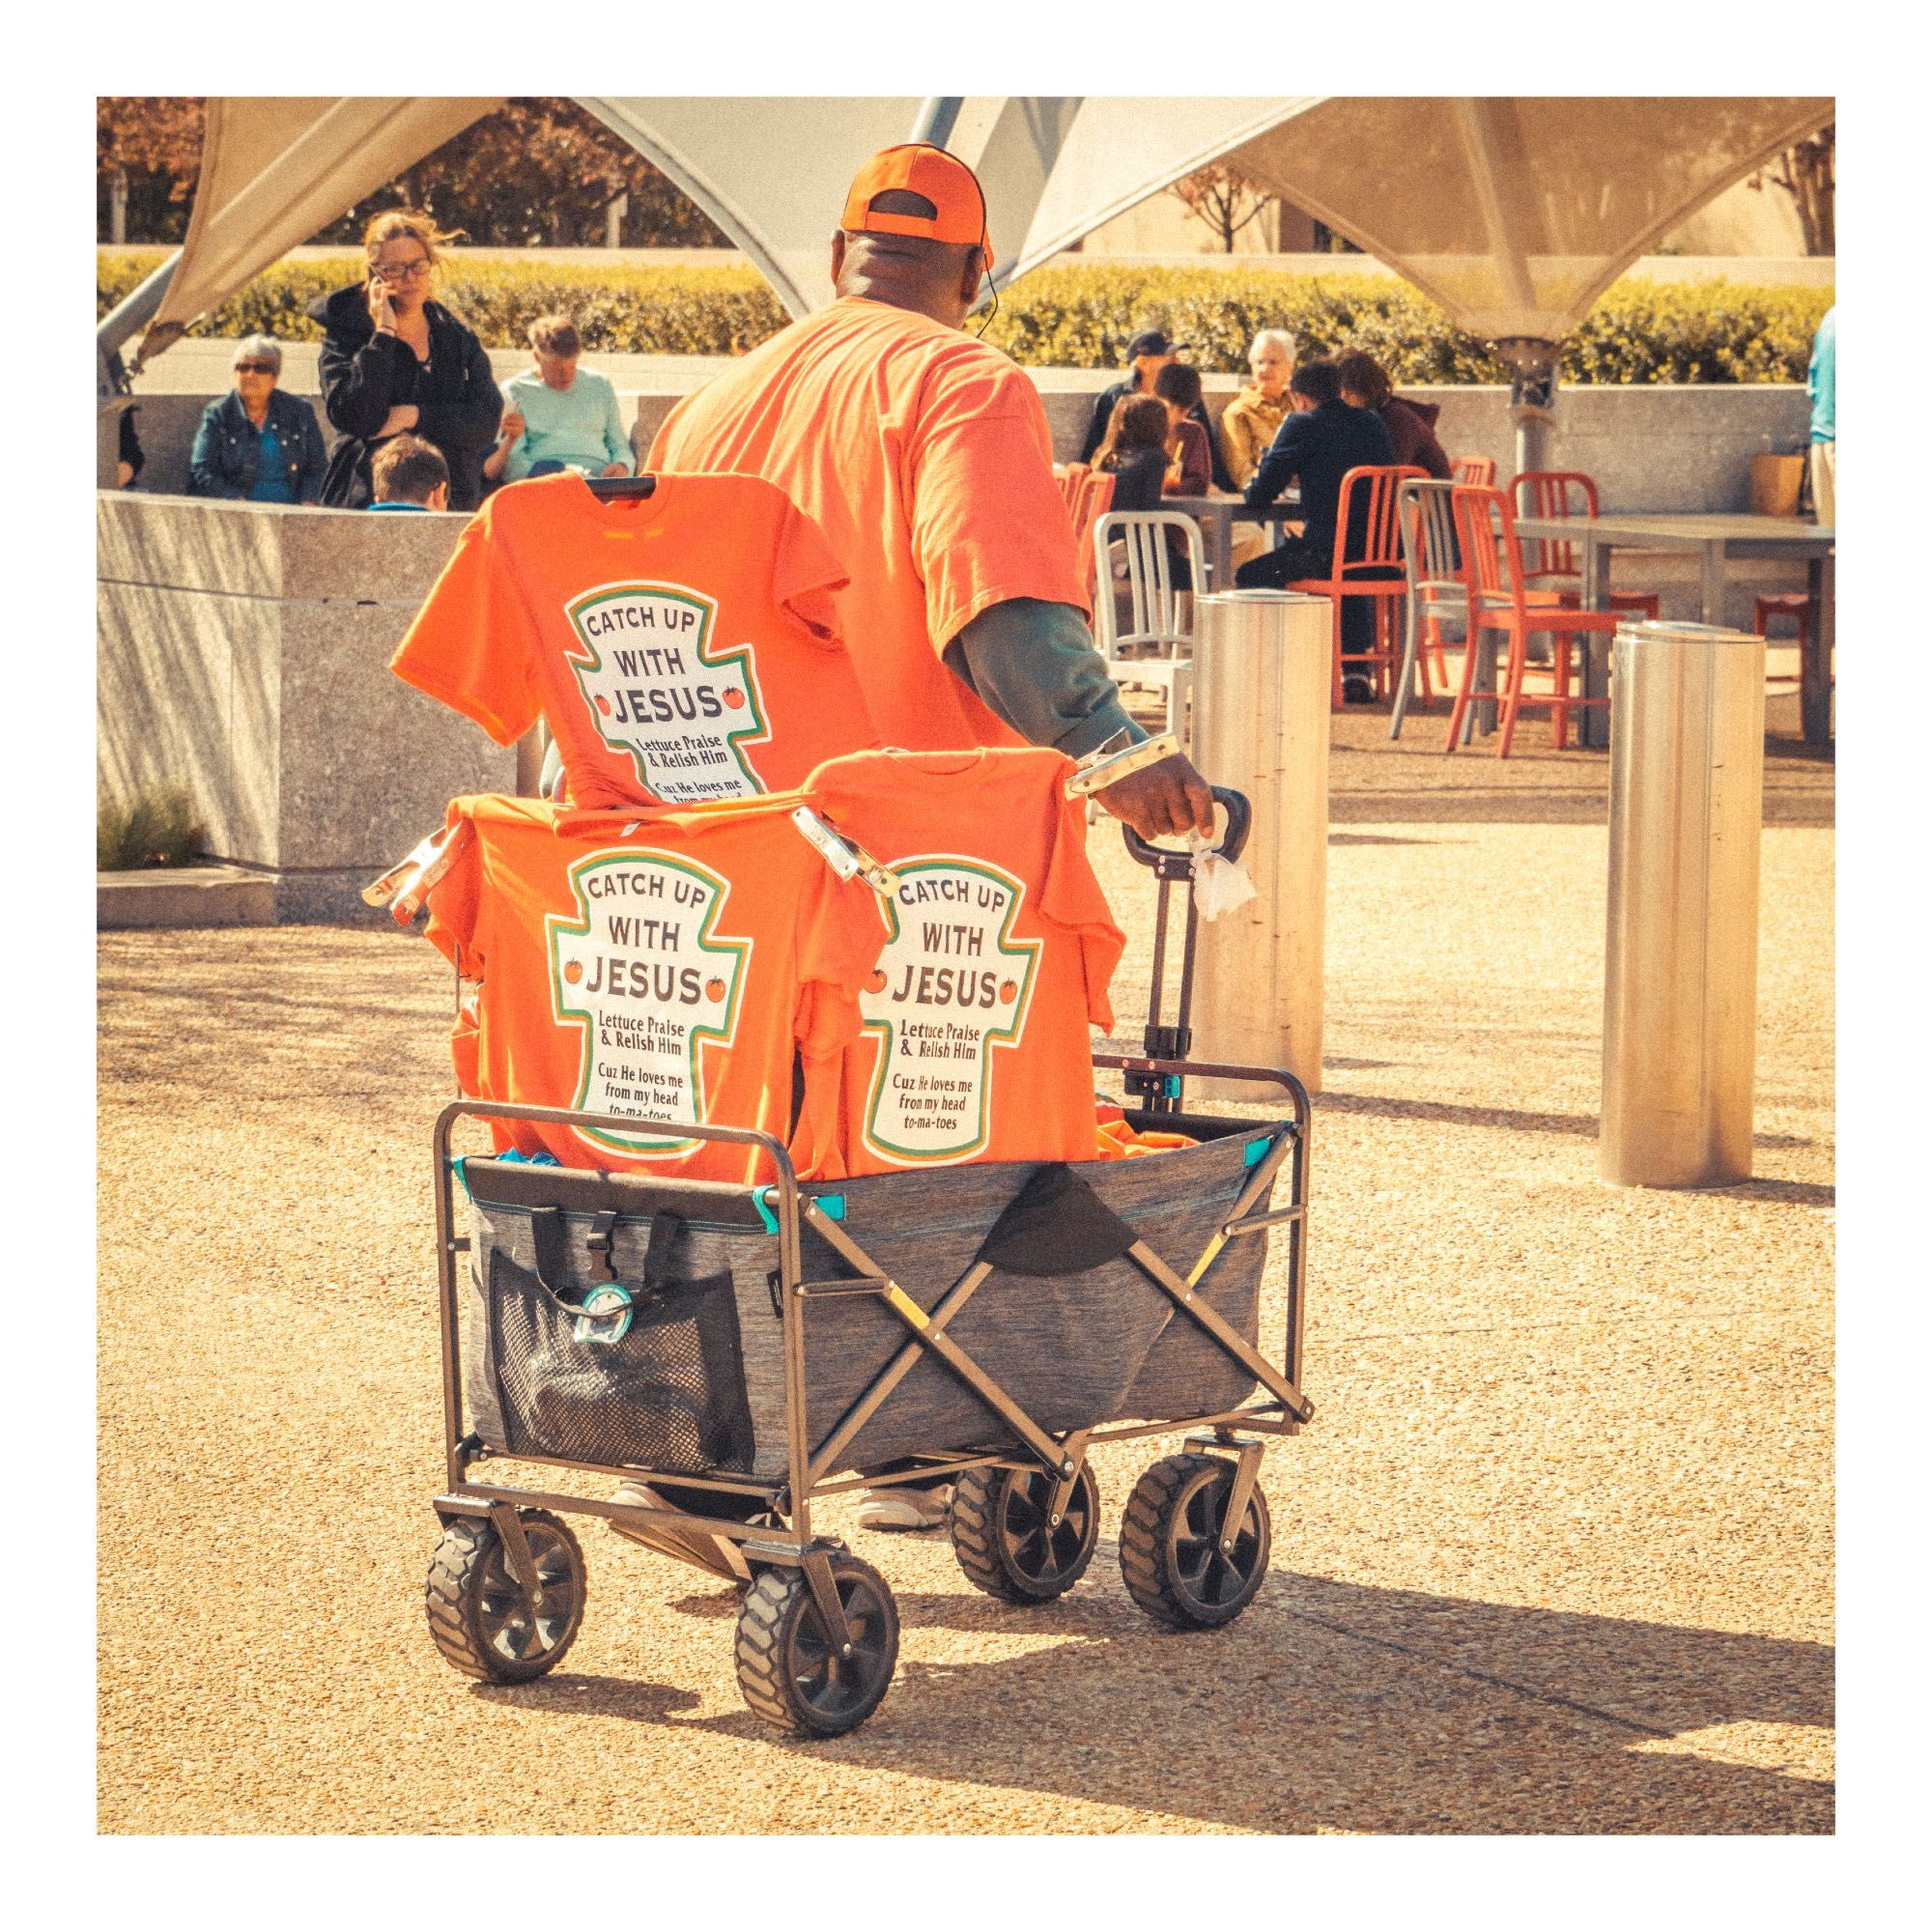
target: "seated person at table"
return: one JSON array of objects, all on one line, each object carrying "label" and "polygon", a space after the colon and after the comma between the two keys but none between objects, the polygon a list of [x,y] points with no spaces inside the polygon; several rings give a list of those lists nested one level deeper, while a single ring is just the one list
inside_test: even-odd
[{"label": "seated person at table", "polygon": [[[1347,472],[1354,468],[1391,465],[1395,461],[1389,435],[1378,414],[1345,404],[1335,364],[1323,359],[1299,364],[1290,381],[1291,412],[1243,495],[1250,509],[1267,508],[1291,481],[1299,482],[1303,532],[1238,567],[1235,582],[1241,587],[1278,587],[1306,579],[1325,579],[1332,568],[1341,483]],[[1343,651],[1362,652],[1372,645],[1374,615],[1365,598],[1343,599]],[[1366,540],[1366,497],[1358,491],[1346,555],[1358,555]],[[1372,694],[1366,678],[1351,674],[1344,684],[1349,701],[1369,701]]]},{"label": "seated person at table", "polygon": [[[1128,380],[1109,385],[1096,399],[1080,452],[1081,462],[1097,462],[1097,451],[1111,423],[1114,411],[1120,401],[1132,396],[1151,396],[1160,370],[1176,361],[1179,351],[1189,345],[1174,343],[1162,329],[1154,328],[1141,331],[1128,343]],[[1211,442],[1211,428],[1203,404],[1197,402],[1188,413],[1209,437],[1214,485],[1231,490],[1236,487],[1225,473]]]},{"label": "seated person at table", "polygon": [[1435,480],[1451,480],[1454,466],[1434,432],[1440,406],[1412,402],[1395,395],[1391,379],[1382,365],[1364,352],[1352,352],[1340,357],[1335,364],[1344,401],[1352,408],[1375,412],[1387,429],[1397,465],[1421,467]]},{"label": "seated person at table", "polygon": [[1163,487],[1166,495],[1206,497],[1212,483],[1208,434],[1192,415],[1202,405],[1202,384],[1198,370],[1176,361],[1163,367],[1155,378],[1154,394],[1166,407],[1168,427],[1167,445],[1170,461]]},{"label": "seated person at table", "polygon": [[[1116,404],[1106,436],[1095,454],[1094,470],[1113,475],[1115,482],[1109,513],[1159,511],[1170,465],[1168,443],[1173,412],[1159,397],[1129,395]],[[1166,532],[1177,587],[1184,590],[1193,588],[1185,545],[1174,530]]]},{"label": "seated person at table", "polygon": [[132,419],[138,412],[137,406],[130,406],[121,411],[117,429],[118,450],[116,484],[117,489],[132,488],[145,464],[145,457]]},{"label": "seated person at table", "polygon": [[616,394],[608,377],[577,367],[582,342],[570,318],[556,313],[536,319],[529,331],[534,366],[503,383],[504,411],[496,444],[484,461],[483,475],[492,484],[573,468],[594,477],[631,474],[633,453],[621,422]]},{"label": "seated person at table", "polygon": [[449,470],[441,452],[426,440],[405,433],[389,439],[377,451],[372,462],[373,511],[419,512],[447,510],[449,495]]},{"label": "seated person at table", "polygon": [[206,406],[190,453],[189,495],[266,503],[315,503],[319,498],[327,469],[327,455],[314,410],[306,400],[277,390],[283,358],[280,344],[266,334],[252,334],[237,345],[232,361],[234,387],[227,396]]},{"label": "seated person at table", "polygon": [[1248,357],[1252,380],[1225,408],[1220,420],[1220,449],[1232,488],[1239,492],[1247,486],[1290,412],[1288,383],[1297,346],[1293,334],[1283,329],[1264,329],[1255,334]]}]

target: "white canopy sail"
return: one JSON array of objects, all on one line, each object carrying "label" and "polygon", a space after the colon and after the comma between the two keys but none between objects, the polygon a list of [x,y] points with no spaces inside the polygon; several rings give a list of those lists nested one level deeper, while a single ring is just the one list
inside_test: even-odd
[{"label": "white canopy sail", "polygon": [[[979,169],[987,191],[997,283],[1010,282],[1134,204],[1222,156],[1378,256],[1480,336],[1561,339],[1620,271],[1666,231],[1776,153],[1833,118],[1831,99],[1170,99],[981,97],[943,102],[948,146]],[[499,104],[497,99],[210,99],[202,174],[184,251],[141,351],[151,358],[186,326],[355,202]],[[583,98],[582,104],[677,183],[749,255],[795,316],[829,300],[829,245],[850,180],[868,154],[915,133],[923,102],[903,99]]]},{"label": "white canopy sail", "polygon": [[258,272],[500,103],[502,99],[353,98],[317,99],[212,98],[207,101],[202,161],[188,230],[173,277],[140,347],[144,361],[162,352],[194,320],[247,284]]}]

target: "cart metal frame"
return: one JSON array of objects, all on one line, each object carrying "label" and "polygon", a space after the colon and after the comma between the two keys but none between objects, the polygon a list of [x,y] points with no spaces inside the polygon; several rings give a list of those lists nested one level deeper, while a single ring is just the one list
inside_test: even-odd
[{"label": "cart metal frame", "polygon": [[[1092,1445],[1195,1430],[1187,1446],[1236,1452],[1226,1523],[1242,1521],[1267,1435],[1294,1435],[1315,1411],[1300,1389],[1311,1110],[1306,1091],[1285,1070],[1097,1053],[1094,1065],[1122,1071],[1156,1116],[1178,1113],[1186,1077],[1277,1085],[1289,1094],[1293,1115],[1250,1174],[1229,1216],[1183,1276],[1142,1239],[1124,1257],[1267,1391],[1262,1401],[1210,1414],[1049,1433],[947,1335],[948,1323],[993,1269],[978,1262],[926,1312],[800,1183],[782,1145],[755,1130],[464,1099],[445,1105],[435,1123],[434,1146],[446,1488],[433,1502],[439,1517],[487,1517],[502,1540],[511,1573],[534,1604],[542,1592],[517,1511],[524,1507],[600,1517],[618,1524],[673,1532],[673,1543],[708,1537],[734,1576],[752,1581],[753,1565],[801,1567],[828,1633],[846,1629],[828,1559],[846,1546],[812,1532],[811,1501],[859,1487],[878,1488],[978,1467],[1039,1468],[1056,1484],[1049,1507],[1056,1521],[1066,1506]],[[776,1234],[785,1377],[786,1471],[783,1481],[573,1461],[525,1452],[508,1458],[464,1431],[458,1262],[471,1244],[456,1223],[452,1136],[462,1120],[507,1120],[624,1132],[662,1127],[685,1136],[757,1149],[777,1179],[747,1190]],[[923,1355],[930,1353],[969,1386],[1024,1444],[1028,1454],[934,1453],[910,1471],[841,1473],[839,1453]],[[806,1405],[804,1305],[814,1298],[876,1294],[908,1329],[907,1343],[815,1444]],[[1251,1347],[1194,1290],[1230,1240],[1266,1236],[1278,1226],[1289,1230],[1287,1305],[1281,1366]],[[758,1499],[788,1528],[473,1480],[470,1469],[493,1458]],[[801,1228],[806,1225],[859,1273],[850,1279],[810,1280],[803,1275]],[[1291,1205],[1265,1208],[1283,1164],[1290,1167]]]}]

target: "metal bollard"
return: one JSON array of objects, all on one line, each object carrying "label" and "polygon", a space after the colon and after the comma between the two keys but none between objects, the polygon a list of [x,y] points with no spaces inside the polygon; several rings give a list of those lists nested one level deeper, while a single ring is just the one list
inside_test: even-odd
[{"label": "metal bollard", "polygon": [[[1321,1093],[1331,682],[1331,618],[1328,599],[1296,593],[1240,589],[1198,598],[1194,668],[1193,759],[1206,778],[1245,792],[1253,808],[1253,827],[1244,855],[1258,896],[1198,929],[1193,1021],[1193,1059],[1285,1068],[1314,1094]],[[1189,1083],[1189,1094],[1207,1100],[1256,1099],[1255,1088],[1209,1080]]]},{"label": "metal bollard", "polygon": [[1611,1184],[1683,1187],[1727,1185],[1751,1177],[1760,840],[1763,776],[1765,644],[1760,637],[1700,624],[1636,622],[1618,628],[1611,666],[1611,794],[1600,1175]]}]

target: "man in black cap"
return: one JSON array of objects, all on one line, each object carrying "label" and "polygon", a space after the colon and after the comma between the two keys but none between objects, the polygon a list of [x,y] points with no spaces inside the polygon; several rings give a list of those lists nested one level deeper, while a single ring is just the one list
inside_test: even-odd
[{"label": "man in black cap", "polygon": [[[1162,329],[1152,328],[1136,333],[1127,346],[1129,377],[1107,387],[1097,398],[1078,460],[1090,464],[1105,437],[1116,405],[1128,395],[1153,395],[1155,379],[1161,369],[1176,361],[1188,344],[1175,342]],[[1235,487],[1226,473],[1217,437],[1202,404],[1197,402],[1188,412],[1188,419],[1198,423],[1208,439],[1215,486],[1232,491]]]}]

